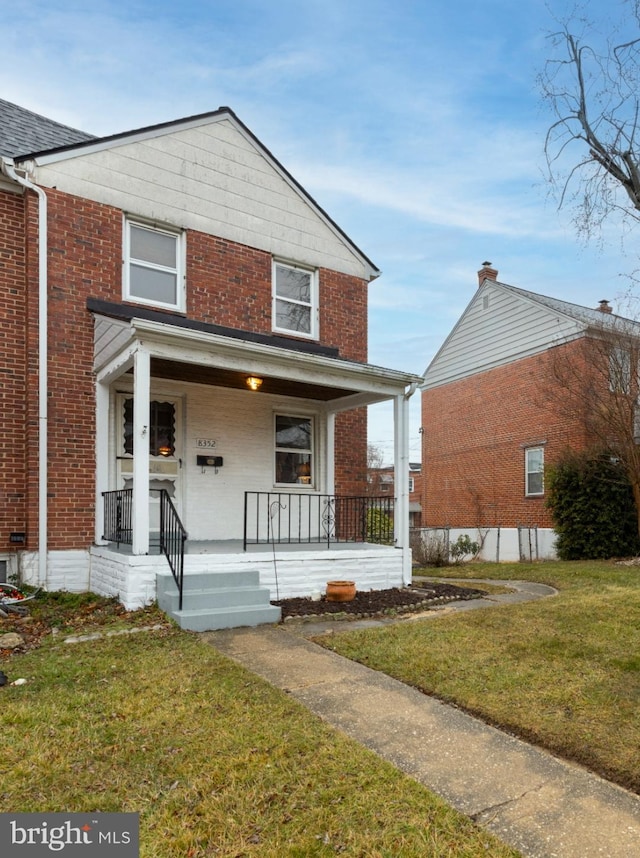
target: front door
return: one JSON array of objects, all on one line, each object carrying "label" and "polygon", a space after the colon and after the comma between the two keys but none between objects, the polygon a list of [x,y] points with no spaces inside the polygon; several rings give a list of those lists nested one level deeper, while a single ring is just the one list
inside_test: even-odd
[{"label": "front door", "polygon": [[[159,531],[159,489],[165,489],[170,497],[179,516],[182,517],[182,451],[181,447],[182,429],[182,411],[180,398],[162,397],[150,401],[149,456],[149,474],[150,528],[151,533]],[[133,396],[126,394],[119,394],[118,410],[119,420],[117,467],[118,487],[123,488],[132,488],[133,482]]]}]

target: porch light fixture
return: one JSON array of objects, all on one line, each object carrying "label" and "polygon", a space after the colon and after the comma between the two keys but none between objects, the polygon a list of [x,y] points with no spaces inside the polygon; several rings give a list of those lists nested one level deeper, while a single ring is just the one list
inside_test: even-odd
[{"label": "porch light fixture", "polygon": [[263,382],[262,378],[255,376],[248,376],[246,379],[246,384],[251,390],[256,391],[260,388]]}]

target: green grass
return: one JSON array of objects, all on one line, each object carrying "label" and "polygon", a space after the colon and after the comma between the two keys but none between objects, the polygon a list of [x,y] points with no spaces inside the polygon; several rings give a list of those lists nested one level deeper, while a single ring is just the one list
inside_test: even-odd
[{"label": "green grass", "polygon": [[506,729],[577,762],[630,789],[640,792],[640,567],[626,567],[604,562],[558,563],[529,564],[475,564],[436,570],[442,577],[529,580],[550,584],[560,591],[556,597],[519,605],[445,615],[436,619],[401,623],[382,629],[335,634],[320,642],[340,653],[459,706],[490,723]]},{"label": "green grass", "polygon": [[451,809],[422,786],[313,716],[294,700],[238,666],[196,637],[167,624],[160,630],[65,645],[66,634],[158,621],[154,610],[126,615],[112,603],[90,597],[69,608],[63,597],[43,598],[33,609],[34,619],[26,625],[42,628],[53,620],[63,633],[43,635],[40,647],[6,658],[0,665],[10,678],[26,677],[27,685],[0,688],[3,748],[0,784],[0,805],[4,811],[127,811],[140,813],[142,858],[204,858],[208,856],[256,856],[270,858],[348,855],[375,858],[446,856],[505,858],[518,855]]}]

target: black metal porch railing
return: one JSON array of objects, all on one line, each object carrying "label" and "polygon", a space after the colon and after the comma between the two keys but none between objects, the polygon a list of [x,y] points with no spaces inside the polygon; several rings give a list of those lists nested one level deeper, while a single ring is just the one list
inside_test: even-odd
[{"label": "black metal porch railing", "polygon": [[153,490],[159,492],[160,500],[160,549],[167,559],[179,592],[179,610],[182,610],[183,600],[184,566],[184,551],[187,534],[168,493],[165,489]]},{"label": "black metal porch railing", "polygon": [[104,530],[103,539],[111,542],[115,542],[118,547],[122,544],[132,544],[132,502],[133,492],[131,488],[113,491],[103,492],[104,506]]},{"label": "black metal porch railing", "polygon": [[[162,489],[153,489],[150,493],[159,496],[159,516],[160,520],[159,539],[160,552],[165,555],[179,591],[179,610],[183,608],[184,552],[187,533],[166,490]],[[110,542],[115,542],[118,547],[122,544],[131,545],[133,533],[132,520],[132,488],[103,492],[104,504],[104,539]]]},{"label": "black metal porch railing", "polygon": [[244,550],[251,544],[327,544],[346,542],[367,542],[381,544],[394,544],[393,497],[350,496],[273,492],[247,492],[245,493],[244,514]]}]

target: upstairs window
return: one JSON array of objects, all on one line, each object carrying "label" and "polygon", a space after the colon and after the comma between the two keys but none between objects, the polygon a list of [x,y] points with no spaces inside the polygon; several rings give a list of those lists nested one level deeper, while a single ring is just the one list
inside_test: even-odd
[{"label": "upstairs window", "polygon": [[525,492],[526,496],[540,496],[544,494],[544,447],[533,447],[525,450]]},{"label": "upstairs window", "polygon": [[317,273],[312,270],[274,261],[273,272],[273,330],[310,338],[317,339]]},{"label": "upstairs window", "polygon": [[631,355],[628,349],[620,347],[614,347],[610,350],[609,357],[609,386],[611,391],[615,393],[629,394],[631,391]]},{"label": "upstairs window", "polygon": [[184,310],[184,298],[182,237],[180,233],[127,221],[125,232],[124,278],[124,298],[135,302],[174,309]]}]

